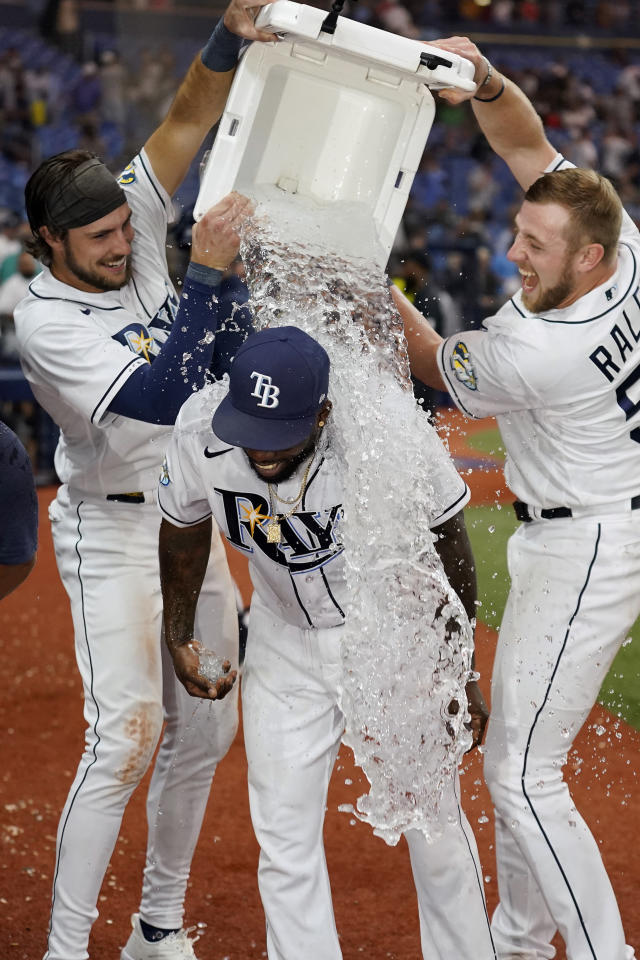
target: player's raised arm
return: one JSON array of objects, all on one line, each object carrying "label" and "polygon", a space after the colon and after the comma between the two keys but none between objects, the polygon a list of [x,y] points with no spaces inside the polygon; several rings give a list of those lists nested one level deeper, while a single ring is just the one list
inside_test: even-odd
[{"label": "player's raised arm", "polygon": [[546,137],[541,120],[530,101],[516,85],[497,71],[481,53],[476,45],[465,37],[454,37],[435,41],[435,45],[464,57],[476,65],[475,80],[478,85],[474,94],[456,90],[441,90],[439,96],[454,104],[469,99],[479,125],[494,151],[503,158],[524,190],[543,174],[557,153]]},{"label": "player's raised arm", "polygon": [[185,275],[179,309],[169,335],[153,364],[142,364],[133,370],[109,403],[109,412],[151,423],[173,425],[180,408],[194,390],[203,387],[216,347],[215,335],[223,318],[215,293],[225,271],[238,253],[240,242],[239,227],[254,210],[250,200],[237,192],[232,192],[210,208],[193,229],[190,264]]},{"label": "player's raised arm", "polygon": [[254,25],[255,16],[261,7],[271,0],[232,0],[202,51],[195,57],[164,120],[144,145],[156,175],[169,194],[173,193],[184,178],[206,135],[222,114],[232,81],[242,40],[274,41],[273,35],[257,30]]},{"label": "player's raised arm", "polygon": [[173,659],[176,674],[191,696],[207,699],[221,699],[231,690],[236,678],[236,671],[230,671],[230,661],[224,661],[223,668],[224,675],[214,681],[208,680],[200,672],[200,660],[198,654],[198,645],[194,640],[194,630],[196,607],[210,555],[212,528],[211,517],[191,527],[184,528],[173,525],[163,518],[160,529],[159,546],[160,575],[163,600],[163,616],[165,641]]}]

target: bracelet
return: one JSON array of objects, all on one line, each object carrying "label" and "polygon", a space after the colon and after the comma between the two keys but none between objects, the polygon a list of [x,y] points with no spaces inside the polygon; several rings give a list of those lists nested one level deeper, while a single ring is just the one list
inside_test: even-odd
[{"label": "bracelet", "polygon": [[478,85],[478,90],[480,89],[489,83],[492,77],[493,73],[493,69],[492,65],[488,59],[483,55],[482,58],[485,62],[487,66],[487,73],[482,83]]},{"label": "bracelet", "polygon": [[505,89],[505,85],[504,80],[501,80],[501,85],[500,89],[497,94],[492,97],[488,98],[481,98],[475,95],[474,95],[473,99],[477,100],[478,102],[489,103],[496,101],[503,94]]},{"label": "bracelet", "polygon": [[210,70],[217,72],[227,72],[236,66],[241,45],[243,39],[230,32],[224,24],[223,18],[221,17],[201,54],[201,60],[204,66]]}]

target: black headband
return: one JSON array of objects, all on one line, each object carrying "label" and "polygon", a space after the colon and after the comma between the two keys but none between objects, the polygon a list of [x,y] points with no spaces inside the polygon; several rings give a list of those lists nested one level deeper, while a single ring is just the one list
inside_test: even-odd
[{"label": "black headband", "polygon": [[46,202],[47,225],[61,229],[70,229],[83,226],[100,219],[126,202],[126,195],[106,166],[97,158],[92,158],[79,165],[69,177],[55,187]]}]

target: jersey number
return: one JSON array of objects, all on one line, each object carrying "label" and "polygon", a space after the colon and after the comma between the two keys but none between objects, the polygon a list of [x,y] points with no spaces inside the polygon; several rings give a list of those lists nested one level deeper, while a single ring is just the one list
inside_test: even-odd
[{"label": "jersey number", "polygon": [[[640,364],[638,364],[616,389],[616,398],[618,404],[624,412],[627,422],[640,411],[640,401],[634,403],[626,393],[640,378]],[[636,442],[640,443],[640,427],[634,427],[630,432],[630,438]]]}]

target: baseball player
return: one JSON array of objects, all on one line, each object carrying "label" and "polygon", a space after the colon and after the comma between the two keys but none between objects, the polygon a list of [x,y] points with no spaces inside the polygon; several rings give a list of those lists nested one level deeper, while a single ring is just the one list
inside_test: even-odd
[{"label": "baseball player", "polygon": [[[574,169],[553,149],[531,104],[516,86],[495,71],[469,40],[454,37],[441,45],[473,60],[480,83],[471,105],[492,148],[505,160],[526,194],[515,222],[515,239],[507,256],[520,268],[521,290],[481,327],[442,341],[401,296],[394,294],[405,322],[414,374],[439,389],[447,389],[458,407],[470,417],[497,416],[507,453],[505,472],[521,525],[508,544],[511,588],[500,632],[493,677],[491,722],[485,752],[485,775],[496,809],[496,845],[500,902],[491,924],[500,959],[540,960],[556,955],[550,941],[559,929],[571,960],[630,960],[636,955],[625,939],[618,907],[594,838],[577,810],[561,773],[568,753],[597,696],[607,670],[640,609],[640,423],[637,384],[640,374],[640,236],[609,182],[592,171]],[[454,103],[462,98],[450,91],[444,95]]]},{"label": "baseball player", "polygon": [[[182,180],[205,135],[222,113],[242,35],[263,39],[253,27],[246,0],[233,0],[209,42],[191,66],[163,123],[117,181],[97,158],[77,150],[45,160],[26,185],[26,206],[33,234],[33,250],[46,266],[14,314],[23,367],[36,397],[62,429],[54,463],[62,484],[50,509],[57,564],[71,603],[78,663],[85,692],[86,745],[59,824],[47,960],[84,960],[100,890],[128,799],[146,771],[166,722],[147,800],[149,832],[142,902],[121,960],[175,960],[195,957],[191,941],[181,927],[188,874],[215,768],[234,737],[237,721],[235,697],[197,712],[176,680],[160,640],[161,600],[157,555],[158,519],[155,489],[169,430],[184,399],[204,384],[208,367],[222,371],[246,331],[225,331],[225,352],[217,346],[216,329],[225,327],[215,297],[222,273],[239,251],[238,227],[251,208],[246,199],[234,193],[213,207],[194,229],[191,258],[179,301],[166,269],[165,240],[172,193]],[[215,537],[198,615],[203,625],[218,623],[220,648],[234,663],[237,659],[237,621],[233,589],[220,539]]]},{"label": "baseball player", "polygon": [[[321,345],[296,327],[281,327],[252,334],[239,349],[231,367],[229,392],[217,406],[209,388],[185,403],[178,417],[159,488],[161,512],[160,557],[166,637],[178,676],[193,696],[210,697],[211,679],[201,674],[200,654],[192,639],[203,637],[194,621],[196,597],[206,568],[213,518],[229,543],[248,558],[254,589],[242,686],[244,735],[248,761],[251,816],[260,846],[259,885],[266,916],[268,956],[273,960],[339,960],[341,953],[334,919],[322,838],[327,789],[344,726],[337,690],[341,672],[340,647],[347,588],[340,532],[343,494],[341,480],[325,429],[332,405],[328,399],[329,359]],[[442,838],[431,845],[417,829],[406,832],[418,898],[423,956],[475,960],[494,958],[474,837],[459,804],[457,781],[442,804]],[[445,569],[471,617],[474,611],[475,581],[472,559],[461,510],[470,493],[450,462],[433,479],[438,507],[432,521]],[[481,743],[487,712],[475,682],[468,685],[474,742]],[[228,665],[213,693],[221,697],[234,689],[235,672]]]},{"label": "baseball player", "polygon": [[27,577],[35,564],[38,536],[38,504],[31,464],[25,448],[12,430],[0,421],[0,479],[3,493],[0,514],[0,600],[17,588]]}]

